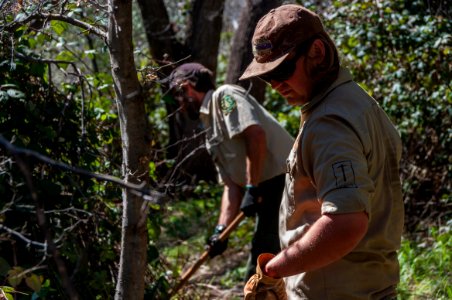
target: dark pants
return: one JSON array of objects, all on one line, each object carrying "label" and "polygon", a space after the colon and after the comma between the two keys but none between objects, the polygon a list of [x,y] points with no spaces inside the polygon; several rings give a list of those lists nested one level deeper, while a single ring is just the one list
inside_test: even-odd
[{"label": "dark pants", "polygon": [[256,273],[257,258],[262,253],[269,253],[276,254],[280,252],[279,227],[279,211],[285,180],[285,173],[265,181],[259,184],[260,192],[262,196],[262,202],[257,213],[254,233],[251,248],[251,252],[248,261],[245,277],[246,282],[252,275]]}]

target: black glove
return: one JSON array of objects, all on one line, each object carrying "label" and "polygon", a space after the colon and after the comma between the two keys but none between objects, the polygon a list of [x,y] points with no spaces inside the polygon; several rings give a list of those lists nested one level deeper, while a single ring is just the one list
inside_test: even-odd
[{"label": "black glove", "polygon": [[256,186],[247,185],[245,193],[243,197],[240,209],[247,217],[253,216],[256,214],[260,200],[259,199],[260,195],[259,188]]},{"label": "black glove", "polygon": [[228,242],[228,238],[227,238],[222,241],[219,238],[222,232],[226,229],[226,225],[217,225],[215,228],[213,235],[208,238],[207,243],[208,247],[209,245],[209,256],[212,258],[223,253],[227,248]]}]

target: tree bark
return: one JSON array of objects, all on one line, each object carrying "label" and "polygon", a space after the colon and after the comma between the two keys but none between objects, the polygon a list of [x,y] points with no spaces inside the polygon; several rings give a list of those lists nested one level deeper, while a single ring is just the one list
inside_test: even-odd
[{"label": "tree bark", "polygon": [[196,0],[193,5],[192,16],[188,27],[187,38],[187,42],[191,49],[191,56],[193,61],[196,61],[201,63],[216,74],[219,44],[222,26],[224,5],[224,0],[212,0],[208,1],[200,0]]},{"label": "tree bark", "polygon": [[[133,54],[132,31],[132,1],[118,0],[109,0],[109,20],[107,41],[110,53],[111,69],[115,88],[122,141],[123,156],[122,171],[126,182],[137,183],[148,183],[148,169],[149,161],[147,137],[147,120],[145,114],[144,101],[140,84],[137,76]],[[134,194],[130,190],[124,189],[122,194],[123,200],[123,208],[120,263],[115,295],[115,299],[144,299],[144,277],[147,261],[146,253],[147,245],[146,215],[143,209],[145,204],[142,198]]]},{"label": "tree bark", "polygon": [[[138,0],[146,35],[150,48],[151,55],[161,67],[171,62],[177,61],[189,55],[189,50],[181,43],[176,38],[176,33],[174,29],[174,25],[170,23],[170,20],[164,2],[161,0]],[[169,75],[172,69],[168,68],[162,70],[162,75]]]},{"label": "tree bark", "polygon": [[260,18],[271,9],[281,5],[281,0],[248,0],[246,5],[240,17],[239,26],[234,36],[231,51],[231,56],[228,65],[227,75],[225,82],[227,83],[240,85],[247,89],[251,88],[250,93],[261,103],[264,101],[266,84],[262,81],[256,78],[249,80],[238,81],[239,78],[253,58],[251,45],[251,41],[255,27]]},{"label": "tree bark", "polygon": [[[175,40],[176,33],[175,26],[170,22],[165,5],[162,0],[138,0],[147,37],[153,58],[161,67],[185,59],[182,63],[194,61],[201,63],[216,73],[217,60],[222,24],[222,17],[224,5],[224,0],[203,1],[199,0],[194,1],[192,8],[188,16],[184,41]],[[178,107],[170,101],[165,101],[168,117],[169,133],[169,145],[166,157],[175,159],[178,166],[177,175],[170,177],[178,183],[183,182],[189,183],[201,179],[212,181],[216,181],[216,172],[212,161],[206,150],[198,147],[204,143],[202,135],[196,138],[188,139],[191,137],[198,133],[201,127],[200,122],[191,120],[184,113],[175,112]],[[164,79],[177,65],[161,68],[159,76]],[[190,155],[190,159],[183,159]],[[186,142],[180,141],[188,138]],[[169,185],[176,182],[168,182]],[[183,164],[179,165],[182,160]],[[195,154],[191,153],[195,150]]]}]

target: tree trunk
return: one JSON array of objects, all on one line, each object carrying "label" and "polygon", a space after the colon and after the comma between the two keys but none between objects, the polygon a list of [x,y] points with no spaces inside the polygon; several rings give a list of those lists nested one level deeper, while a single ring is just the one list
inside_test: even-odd
[{"label": "tree trunk", "polygon": [[[149,160],[147,138],[147,120],[145,114],[144,100],[135,68],[132,43],[132,1],[120,0],[109,0],[109,11],[110,11],[107,42],[109,47],[112,73],[115,88],[122,141],[123,157],[122,171],[126,182],[137,183],[148,183],[148,170]],[[123,200],[123,208],[120,263],[116,290],[115,299],[144,299],[144,277],[147,260],[146,256],[147,244],[146,215],[143,209],[145,203],[141,197],[133,194],[130,190],[124,189],[122,194]]]},{"label": "tree trunk", "polygon": [[[170,23],[167,11],[162,0],[138,0],[147,37],[153,57],[160,66],[186,59],[180,63],[195,61],[204,65],[215,73],[217,64],[218,51],[222,24],[222,17],[224,5],[224,0],[203,1],[199,0],[194,1],[193,8],[188,16],[185,40],[180,42],[175,39],[176,33],[174,25]],[[177,106],[166,100],[165,105],[167,110],[169,126],[169,143],[167,153],[167,158],[174,158],[178,167],[176,176],[170,179],[177,181],[165,183],[170,185],[176,183],[184,182],[189,183],[201,179],[212,181],[216,181],[216,173],[213,162],[205,149],[199,149],[200,145],[204,144],[203,135],[193,139],[188,139],[201,130],[200,121],[190,120],[184,113],[176,112]],[[160,77],[166,77],[177,65],[160,69]],[[184,139],[188,141],[181,142]]]},{"label": "tree trunk", "polygon": [[212,0],[208,1],[200,0],[196,0],[193,5],[192,15],[189,23],[187,35],[187,42],[191,49],[192,60],[201,63],[216,74],[217,61],[220,38],[222,26],[224,5],[224,0]]},{"label": "tree trunk", "polygon": [[[138,0],[146,35],[150,48],[150,53],[160,66],[163,66],[171,62],[177,61],[189,55],[188,49],[176,39],[176,33],[173,24],[170,23],[169,17],[163,0]],[[172,69],[170,68],[165,68],[160,75],[161,76],[169,75]]]},{"label": "tree trunk", "polygon": [[247,89],[251,87],[250,93],[261,103],[264,101],[266,84],[262,81],[256,78],[249,80],[238,81],[239,78],[253,58],[251,46],[251,41],[255,27],[260,18],[271,9],[281,5],[281,0],[255,0],[253,1],[247,1],[247,4],[240,17],[239,26],[234,36],[231,51],[231,57],[228,64],[227,76],[225,82],[233,84],[238,84]]}]

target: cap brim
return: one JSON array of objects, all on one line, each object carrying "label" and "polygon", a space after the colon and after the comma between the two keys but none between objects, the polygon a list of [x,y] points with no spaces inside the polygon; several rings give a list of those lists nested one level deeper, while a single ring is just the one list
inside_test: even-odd
[{"label": "cap brim", "polygon": [[258,76],[267,73],[271,71],[281,64],[286,58],[290,53],[290,50],[289,52],[278,58],[272,61],[265,63],[259,63],[254,59],[246,69],[242,75],[239,79],[239,80],[243,80]]},{"label": "cap brim", "polygon": [[173,74],[170,74],[170,75],[164,78],[157,80],[158,83],[162,84],[167,85],[168,88],[167,92],[168,92],[173,89],[173,88],[177,86],[178,81],[174,80],[174,78]]},{"label": "cap brim", "polygon": [[167,76],[168,77],[157,79],[156,82],[162,84],[168,84],[170,83],[172,78],[171,74]]}]

